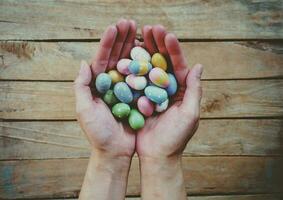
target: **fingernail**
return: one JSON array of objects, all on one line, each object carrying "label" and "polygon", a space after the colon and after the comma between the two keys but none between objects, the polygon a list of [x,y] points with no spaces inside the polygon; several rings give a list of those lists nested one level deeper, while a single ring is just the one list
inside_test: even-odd
[{"label": "fingernail", "polygon": [[87,66],[88,66],[88,65],[85,60],[81,60],[80,68],[80,72],[84,70],[83,69]]},{"label": "fingernail", "polygon": [[201,78],[201,76],[203,72],[203,66],[201,64],[197,64],[196,68],[197,66],[197,74],[198,78]]}]

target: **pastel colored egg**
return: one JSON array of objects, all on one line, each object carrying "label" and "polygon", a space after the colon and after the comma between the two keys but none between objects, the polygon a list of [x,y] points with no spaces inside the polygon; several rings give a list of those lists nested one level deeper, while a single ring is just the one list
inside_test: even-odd
[{"label": "pastel colored egg", "polygon": [[113,90],[109,90],[104,94],[103,98],[104,102],[109,105],[113,105],[119,102],[119,101],[116,97]]},{"label": "pastel colored egg", "polygon": [[166,88],[165,88],[169,96],[171,96],[175,94],[177,90],[177,83],[176,79],[174,75],[170,73],[168,73],[169,81],[169,86]]},{"label": "pastel colored egg", "polygon": [[106,73],[101,73],[96,77],[95,84],[96,88],[98,92],[103,93],[107,92],[110,89],[112,81],[110,76]]},{"label": "pastel colored egg", "polygon": [[142,91],[134,90],[133,92],[132,90],[133,96],[133,101],[136,102],[137,102],[138,98],[143,95],[143,92]]},{"label": "pastel colored egg", "polygon": [[148,117],[152,115],[154,111],[154,105],[146,96],[142,96],[138,99],[137,104],[138,110],[144,115]]},{"label": "pastel colored egg", "polygon": [[155,111],[159,112],[163,112],[164,111],[168,108],[169,101],[167,98],[167,100],[160,104],[156,104]]},{"label": "pastel colored egg", "polygon": [[127,76],[126,79],[125,78],[127,84],[133,89],[138,90],[142,90],[146,87],[147,83],[147,81],[145,77],[143,76],[137,76],[133,74],[131,74]]},{"label": "pastel colored egg", "polygon": [[145,123],[144,117],[143,116],[138,110],[134,109],[133,108],[130,112],[129,118],[128,120],[129,124],[132,129],[137,130],[143,127]]},{"label": "pastel colored egg", "polygon": [[129,68],[130,73],[137,75],[144,75],[148,73],[152,68],[152,64],[151,66],[150,62],[145,61],[141,61],[133,60],[130,64],[128,70]]},{"label": "pastel colored egg", "polygon": [[133,60],[141,61],[145,61],[149,62],[151,59],[151,57],[149,53],[143,48],[139,46],[138,46],[136,47],[135,47],[131,50],[130,55]]},{"label": "pastel colored egg", "polygon": [[154,68],[150,71],[149,75],[149,79],[156,85],[160,87],[165,88],[169,86],[169,77],[165,71],[163,69],[159,68]]},{"label": "pastel colored egg", "polygon": [[111,77],[112,83],[115,83],[124,81],[124,78],[122,74],[121,74],[116,70],[111,70],[109,71],[108,72],[109,76]]},{"label": "pastel colored egg", "polygon": [[117,64],[117,69],[121,74],[126,75],[130,74],[130,72],[128,68],[132,60],[131,59],[123,58],[125,59],[120,59]]},{"label": "pastel colored egg", "polygon": [[124,103],[128,103],[132,102],[133,98],[133,95],[131,90],[128,85],[124,82],[119,82],[115,84],[114,89],[114,93],[117,98],[122,102]]},{"label": "pastel colored egg", "polygon": [[131,110],[129,105],[124,103],[118,103],[116,104],[112,107],[112,111],[113,115],[117,117],[118,118],[124,118],[128,116],[130,112],[130,110]]},{"label": "pastel colored egg", "polygon": [[156,86],[147,86],[144,91],[145,94],[147,98],[148,98],[152,101],[158,104],[160,104],[164,102],[168,97],[166,90],[158,87]]},{"label": "pastel colored egg", "polygon": [[156,53],[152,56],[151,61],[152,65],[155,67],[157,67],[163,69],[165,72],[167,69],[167,63],[165,58],[162,54],[158,53]]}]

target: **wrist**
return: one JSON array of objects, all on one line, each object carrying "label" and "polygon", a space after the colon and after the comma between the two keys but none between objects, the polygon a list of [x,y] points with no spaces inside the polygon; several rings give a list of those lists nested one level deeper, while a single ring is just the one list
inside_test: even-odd
[{"label": "wrist", "polygon": [[89,160],[91,166],[95,171],[105,175],[113,179],[114,180],[124,180],[128,175],[129,170],[131,163],[132,157],[126,156],[114,156],[110,154],[102,152],[94,151],[93,152],[92,150],[90,158],[90,162]]}]

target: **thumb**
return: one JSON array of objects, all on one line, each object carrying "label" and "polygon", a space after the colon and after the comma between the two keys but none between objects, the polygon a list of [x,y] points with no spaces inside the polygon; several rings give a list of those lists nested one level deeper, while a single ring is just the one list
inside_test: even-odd
[{"label": "thumb", "polygon": [[89,85],[91,81],[92,76],[90,66],[86,63],[87,62],[82,60],[79,73],[75,81],[74,82],[74,88],[76,100],[76,111],[79,112],[88,108],[93,104],[93,99]]},{"label": "thumb", "polygon": [[182,109],[186,110],[187,113],[192,115],[196,117],[197,118],[199,118],[200,108],[200,103],[202,95],[202,91],[200,79],[202,74],[203,68],[201,64],[196,64],[190,71],[187,76],[186,79],[186,90],[184,96],[183,101],[181,105],[183,107]]}]

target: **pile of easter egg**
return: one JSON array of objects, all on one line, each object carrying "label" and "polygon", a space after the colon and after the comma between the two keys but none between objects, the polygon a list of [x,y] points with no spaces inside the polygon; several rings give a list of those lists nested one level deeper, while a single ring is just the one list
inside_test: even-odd
[{"label": "pile of easter egg", "polygon": [[127,119],[131,128],[135,130],[142,128],[145,122],[145,117],[149,117],[155,113],[162,112],[167,109],[169,102],[169,97],[175,94],[177,90],[177,82],[174,75],[166,72],[167,68],[168,68],[166,59],[161,53],[156,53],[151,56],[143,47],[134,47],[130,53],[131,59],[124,58],[118,61],[116,68],[105,73],[101,73],[96,77],[95,84],[97,91],[101,94],[104,101],[112,110],[113,115],[120,120]]}]

